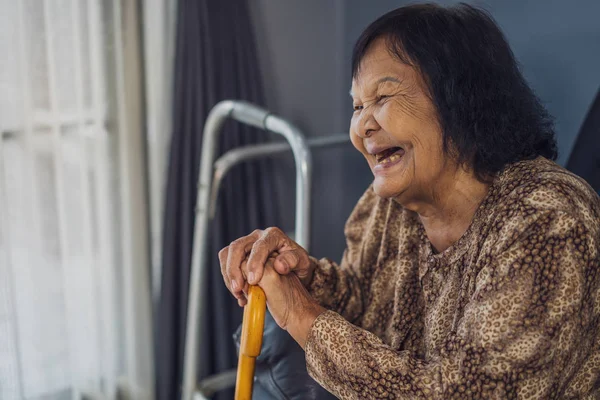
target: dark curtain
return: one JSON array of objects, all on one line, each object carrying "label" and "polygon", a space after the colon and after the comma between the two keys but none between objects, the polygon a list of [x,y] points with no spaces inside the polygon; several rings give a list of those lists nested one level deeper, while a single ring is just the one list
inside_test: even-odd
[{"label": "dark curtain", "polygon": [[[156,312],[156,343],[157,399],[172,400],[179,398],[181,387],[189,277],[193,240],[196,193],[201,151],[203,126],[209,112],[214,105],[223,99],[243,99],[261,105],[264,98],[247,2],[243,0],[179,0],[175,65],[172,143],[170,153],[164,219],[161,299]],[[200,290],[205,299],[209,299],[207,317],[201,322],[205,340],[201,343],[198,372],[200,378],[236,367],[237,358],[231,336],[241,321],[242,311],[227,290],[222,280],[217,257],[218,250],[254,229],[277,224],[278,216],[272,178],[273,170],[265,160],[246,164],[231,171],[225,181],[219,198],[218,211],[210,233],[210,251],[206,286]],[[219,154],[235,147],[264,141],[267,135],[233,121],[228,121],[221,136]],[[233,391],[219,394],[218,399],[232,399]]]},{"label": "dark curtain", "polygon": [[567,168],[587,181],[596,191],[600,193],[600,90],[599,90],[593,103],[585,119],[575,143],[567,164]]}]

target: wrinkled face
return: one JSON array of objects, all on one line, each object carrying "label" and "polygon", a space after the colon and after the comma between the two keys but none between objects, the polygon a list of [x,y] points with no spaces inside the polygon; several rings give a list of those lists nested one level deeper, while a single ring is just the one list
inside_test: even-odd
[{"label": "wrinkled face", "polygon": [[353,80],[351,94],[353,98],[354,110],[350,130],[352,143],[365,157],[374,175],[374,190],[380,197],[395,198],[404,205],[414,201],[422,201],[434,195],[434,187],[448,180],[451,168],[442,148],[442,134],[435,108],[419,73],[412,67],[401,62],[388,53],[385,39],[377,39],[371,46],[361,62],[357,77]]}]

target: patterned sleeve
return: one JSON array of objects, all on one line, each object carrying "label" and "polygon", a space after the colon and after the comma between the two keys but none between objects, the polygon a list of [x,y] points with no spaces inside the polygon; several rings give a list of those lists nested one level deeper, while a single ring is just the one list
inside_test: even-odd
[{"label": "patterned sleeve", "polygon": [[594,345],[594,331],[599,319],[597,302],[598,294],[598,239],[574,218],[562,213],[544,211],[535,221],[511,235],[502,250],[482,261],[481,270],[476,279],[475,289],[453,335],[446,340],[444,348],[436,358],[418,359],[407,351],[395,351],[374,335],[353,325],[331,310],[321,314],[313,324],[306,345],[307,366],[311,376],[332,393],[342,399],[393,398],[397,399],[420,398],[450,399],[477,398],[569,398],[569,393],[561,393],[573,375],[574,367],[579,367]]},{"label": "patterned sleeve", "polygon": [[[368,235],[369,229],[374,223],[377,216],[378,203],[381,201],[369,187],[365,193],[358,202],[347,222],[344,230],[346,238],[347,246],[344,252],[341,264],[339,265],[327,258],[317,259],[310,257],[317,265],[311,282],[307,288],[312,297],[316,299],[323,307],[341,314],[347,321],[355,322],[363,313],[363,294],[361,288],[365,286],[364,278],[357,259],[362,247],[364,237]],[[362,264],[364,265],[376,260],[365,259]]]},{"label": "patterned sleeve", "polygon": [[354,322],[362,315],[363,309],[361,283],[357,276],[352,269],[348,267],[347,254],[347,250],[344,253],[342,264],[338,265],[332,261],[326,258],[319,260],[314,259],[318,266],[315,272],[311,283],[308,289],[312,297],[318,301],[320,305],[327,309],[342,315],[346,320]]}]

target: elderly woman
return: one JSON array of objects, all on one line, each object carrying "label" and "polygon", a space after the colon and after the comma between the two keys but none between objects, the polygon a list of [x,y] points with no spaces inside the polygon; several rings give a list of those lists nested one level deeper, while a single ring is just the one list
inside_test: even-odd
[{"label": "elderly woman", "polygon": [[467,5],[449,8],[432,5],[415,5],[394,10],[372,23],[355,44],[352,63],[352,94],[354,109],[350,130],[353,145],[366,159],[375,177],[346,223],[347,248],[340,266],[327,259],[314,259],[276,227],[255,232],[234,242],[219,253],[225,283],[242,306],[248,283],[263,287],[273,317],[305,350],[309,374],[339,399],[478,398],[598,398],[600,394],[600,199],[586,183],[553,162],[557,152],[551,120],[523,78],[503,34],[487,14]]}]

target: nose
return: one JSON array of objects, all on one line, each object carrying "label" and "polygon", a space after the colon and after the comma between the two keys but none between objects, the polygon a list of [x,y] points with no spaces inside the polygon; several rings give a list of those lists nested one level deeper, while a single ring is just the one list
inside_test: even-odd
[{"label": "nose", "polygon": [[364,139],[372,136],[372,134],[379,130],[380,127],[375,118],[372,112],[371,113],[367,108],[363,109],[361,114],[358,118],[356,129],[356,134],[360,137]]}]

